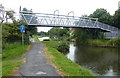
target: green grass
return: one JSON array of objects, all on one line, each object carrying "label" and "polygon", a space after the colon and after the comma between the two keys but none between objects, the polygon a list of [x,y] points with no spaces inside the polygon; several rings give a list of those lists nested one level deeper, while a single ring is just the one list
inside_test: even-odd
[{"label": "green grass", "polygon": [[22,62],[20,61],[15,61],[8,60],[1,62],[3,63],[2,68],[2,76],[12,76],[13,72],[13,70],[17,67],[21,66]]},{"label": "green grass", "polygon": [[90,45],[97,46],[97,45],[110,46],[120,46],[120,39],[114,38],[116,39],[103,40],[98,39],[94,40],[89,40],[88,43]]},{"label": "green grass", "polygon": [[45,37],[43,36],[33,35],[34,39],[35,37],[38,38]]},{"label": "green grass", "polygon": [[41,41],[38,39],[40,37],[34,37],[34,41],[37,42]]},{"label": "green grass", "polygon": [[21,43],[17,42],[11,44],[10,43],[6,45],[5,49],[3,49],[2,62],[2,76],[12,76],[13,72],[14,69],[15,71],[15,68],[20,66],[21,64],[22,66],[22,62],[21,58],[22,60],[22,55],[26,53],[28,50],[28,46],[30,45],[25,45],[23,50],[23,47],[22,49]]},{"label": "green grass", "polygon": [[[27,49],[28,45],[25,45],[23,50],[23,47],[22,49],[21,43],[17,42],[12,44],[7,44],[7,46],[9,46],[9,48],[7,47],[8,48],[3,49],[2,53],[3,55],[2,56],[3,60],[7,60],[14,59],[20,56],[26,52],[26,47]],[[10,47],[10,46],[11,46],[12,47]]]},{"label": "green grass", "polygon": [[120,48],[120,39],[116,38],[114,39],[110,39],[107,43],[108,45],[115,46],[119,46]]},{"label": "green grass", "polygon": [[0,54],[0,78],[1,78],[2,74],[2,54]]},{"label": "green grass", "polygon": [[107,45],[107,43],[105,43],[109,40],[99,40],[95,39],[97,40],[89,40],[88,43],[90,45],[95,45],[93,46],[102,45]]},{"label": "green grass", "polygon": [[92,72],[91,74],[91,71],[87,69],[82,67],[68,59],[65,55],[64,57],[64,53],[63,55],[62,53],[57,51],[54,47],[55,46],[59,44],[57,41],[44,41],[42,42],[47,44],[46,45],[47,50],[46,51],[52,61],[55,65],[55,67],[56,65],[58,69],[66,76],[94,76]]},{"label": "green grass", "polygon": [[8,43],[4,42],[2,46],[4,52],[5,49],[5,52],[8,48],[9,51],[9,49],[13,49],[22,45],[20,44],[22,43],[18,42]]}]

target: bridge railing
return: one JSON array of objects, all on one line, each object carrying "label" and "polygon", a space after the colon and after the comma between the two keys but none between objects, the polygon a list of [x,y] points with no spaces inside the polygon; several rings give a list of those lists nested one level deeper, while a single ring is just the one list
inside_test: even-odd
[{"label": "bridge railing", "polygon": [[120,29],[109,25],[98,22],[97,23],[97,24],[100,29],[112,32],[120,32]]},{"label": "bridge railing", "polygon": [[99,19],[95,18],[83,17],[71,16],[65,15],[53,14],[39,13],[35,13],[23,11],[20,11],[21,19],[28,23],[28,25],[32,25],[35,26],[33,25],[42,26],[56,26],[61,27],[59,26],[64,27],[76,27],[91,28],[100,28],[100,29],[112,32],[119,32],[120,30],[118,28],[110,26],[111,25],[104,24],[97,21]]},{"label": "bridge railing", "polygon": [[[80,27],[78,26],[85,27],[91,27],[89,26],[94,27],[93,25],[95,25],[91,22],[89,22],[93,19],[96,19],[94,18],[90,18],[90,19],[86,17],[82,17],[72,16],[61,15],[53,14],[49,14],[39,13],[35,13],[21,12],[21,15],[22,19],[30,25],[53,25],[58,26],[56,25],[61,26],[76,26]],[[33,21],[36,20],[38,21],[35,23],[31,22]],[[76,22],[79,22],[77,25]],[[35,19],[33,18],[38,17]]]}]

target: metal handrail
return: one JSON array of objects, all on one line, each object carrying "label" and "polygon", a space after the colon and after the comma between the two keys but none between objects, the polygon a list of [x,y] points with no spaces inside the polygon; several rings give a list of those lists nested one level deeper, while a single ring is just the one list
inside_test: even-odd
[{"label": "metal handrail", "polygon": [[[53,25],[53,20],[55,20],[56,25],[63,26],[61,25],[65,26],[69,26],[68,27],[72,26],[73,28],[73,26],[76,27],[81,27],[96,28],[100,28],[100,29],[112,32],[120,32],[120,29],[117,28],[109,25],[98,22],[98,18],[83,17],[74,16],[74,13],[73,11],[70,12],[66,15],[61,15],[59,14],[59,10],[55,10],[54,13],[54,14],[41,13],[37,13],[22,11],[20,11],[20,14],[23,20],[24,20],[29,24],[27,25],[31,25],[30,21],[32,21],[32,19],[26,19],[26,16],[29,16],[27,17],[31,16],[31,18],[36,16],[38,19],[36,20],[41,21],[41,22],[36,23],[38,24],[32,24],[35,25],[39,25],[41,23],[46,25],[46,23],[50,25]],[[71,12],[73,15],[73,16],[70,16]],[[75,22],[78,22],[76,25]],[[94,18],[95,21],[93,21]],[[54,17],[57,16],[59,17]],[[56,13],[57,11],[57,15]]]}]

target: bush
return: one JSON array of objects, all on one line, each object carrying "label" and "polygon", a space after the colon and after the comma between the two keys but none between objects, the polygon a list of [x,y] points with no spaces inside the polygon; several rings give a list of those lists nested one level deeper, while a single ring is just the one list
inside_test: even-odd
[{"label": "bush", "polygon": [[96,45],[94,46],[101,45],[106,45],[105,41],[101,40],[89,40],[88,44],[91,45]]},{"label": "bush", "polygon": [[67,42],[61,42],[56,48],[57,50],[64,53],[69,52],[69,43]]},{"label": "bush", "polygon": [[6,42],[2,42],[2,47],[3,51],[5,49],[13,49],[21,45],[21,42],[14,42],[12,43],[8,42],[10,43]]},{"label": "bush", "polygon": [[67,38],[67,41],[72,41],[70,40],[74,39],[74,36],[71,36]]},{"label": "bush", "polygon": [[120,46],[120,39],[116,38],[117,39],[112,39],[107,42],[108,45],[116,46]]}]

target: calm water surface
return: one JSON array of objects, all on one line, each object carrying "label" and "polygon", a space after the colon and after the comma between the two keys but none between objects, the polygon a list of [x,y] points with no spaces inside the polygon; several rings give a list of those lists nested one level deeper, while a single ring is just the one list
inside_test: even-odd
[{"label": "calm water surface", "polygon": [[120,49],[116,48],[100,48],[96,47],[80,46],[75,46],[74,43],[71,43],[70,45],[69,52],[65,54],[69,59],[78,64],[86,68],[91,70],[92,72],[98,76],[116,76],[120,75],[120,70],[118,70],[118,67],[120,67],[120,65],[118,65],[118,57],[120,57]]},{"label": "calm water surface", "polygon": [[49,37],[42,37],[37,39],[41,40],[39,41],[43,41],[45,39],[49,39]]}]

